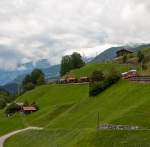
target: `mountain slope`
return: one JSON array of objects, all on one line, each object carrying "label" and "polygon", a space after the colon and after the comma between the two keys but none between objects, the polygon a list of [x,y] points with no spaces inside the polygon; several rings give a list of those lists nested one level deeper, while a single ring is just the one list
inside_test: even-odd
[{"label": "mountain slope", "polygon": [[110,60],[116,57],[116,52],[121,49],[124,48],[125,48],[134,52],[137,51],[142,50],[146,48],[150,48],[150,44],[143,44],[141,45],[131,46],[127,46],[113,47],[106,50],[94,58],[90,63],[96,63],[105,61]]},{"label": "mountain slope", "polygon": [[12,83],[21,83],[22,80],[25,76],[26,75],[31,73],[34,68],[38,68],[42,70],[44,73],[46,77],[46,79],[50,79],[57,78],[59,77],[60,67],[60,65],[49,65],[46,59],[44,59],[42,60],[37,61],[37,64],[35,65],[34,66],[32,62],[31,62],[21,65],[19,65],[17,69],[11,70],[0,70],[0,85],[5,85],[9,83],[9,84]]},{"label": "mountain slope", "polygon": [[66,147],[66,146],[70,147],[74,146],[83,147],[85,146],[90,147],[92,146],[97,147],[106,146],[118,147],[128,146],[126,147],[141,146],[148,147],[150,142],[149,143],[150,135],[150,131],[146,130],[137,131],[101,131],[96,133],[97,115],[98,111],[100,114],[100,124],[107,123],[133,125],[143,126],[146,129],[150,129],[150,120],[149,116],[150,108],[150,92],[149,94],[150,84],[145,84],[131,83],[127,81],[119,81],[118,83],[112,86],[94,98],[88,98],[88,84],[81,85],[75,84],[77,85],[68,84],[70,85],[48,85],[37,88],[25,94],[18,99],[19,103],[21,101],[27,100],[31,102],[35,100],[40,107],[39,111],[28,116],[24,117],[24,123],[29,125],[33,125],[40,126],[44,127],[45,129],[41,131],[29,131],[16,135],[11,138],[6,142],[5,147],[18,147],[23,146],[34,147],[57,146]]}]

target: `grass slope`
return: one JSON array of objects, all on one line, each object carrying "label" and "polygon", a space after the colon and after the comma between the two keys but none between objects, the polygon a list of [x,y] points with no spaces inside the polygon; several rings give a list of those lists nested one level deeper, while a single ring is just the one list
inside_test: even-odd
[{"label": "grass slope", "polygon": [[44,127],[44,130],[40,131],[29,131],[22,133],[16,135],[12,137],[5,143],[5,147],[26,147],[24,146],[33,147],[54,147],[56,146],[65,147],[122,147],[126,146],[129,147],[140,146],[149,147],[150,143],[150,130],[132,131],[96,131],[97,116],[97,112],[100,112],[100,124],[107,123],[135,125],[141,126],[146,129],[150,129],[150,92],[149,94],[150,85],[142,84],[132,83],[125,81],[119,81],[119,82],[106,90],[95,98],[88,98],[88,85],[59,85],[43,86],[36,89],[32,91],[27,93],[18,99],[18,101],[23,101],[27,99],[31,101],[36,101],[40,106],[40,111],[26,117],[25,116],[26,123]]},{"label": "grass slope", "polygon": [[109,63],[104,63],[102,64],[88,64],[85,66],[79,69],[73,70],[71,72],[72,74],[77,76],[77,78],[81,77],[82,76],[90,76],[94,70],[100,70],[107,74],[107,73],[111,71],[112,68],[113,70],[113,68],[117,70],[119,73],[123,72],[128,71],[128,69],[132,66],[128,65],[117,64]]},{"label": "grass slope", "polygon": [[18,115],[8,118],[4,115],[4,110],[0,110],[0,135],[6,134],[8,132],[18,129],[26,127],[30,125],[35,125],[42,126],[46,125],[50,121],[56,117],[65,111],[66,111],[71,107],[77,102],[81,102],[79,101],[87,97],[88,93],[88,85],[44,85],[46,86],[41,86],[31,91],[26,93],[17,100],[18,102],[22,102],[27,101],[31,103],[34,101],[39,105],[40,109],[38,112],[31,114],[33,115],[24,116]]}]

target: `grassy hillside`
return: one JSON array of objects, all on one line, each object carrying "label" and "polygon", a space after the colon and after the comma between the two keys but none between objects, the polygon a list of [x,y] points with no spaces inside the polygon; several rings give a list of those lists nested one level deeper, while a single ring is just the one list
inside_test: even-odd
[{"label": "grassy hillside", "polygon": [[[17,101],[22,102],[27,101],[31,103],[34,101],[37,103],[40,108],[40,110],[32,115],[24,116],[19,115],[19,114],[9,118],[6,117],[3,110],[0,111],[0,135],[2,135],[8,132],[31,125],[33,124],[33,125],[38,123],[39,126],[42,126],[47,123],[53,118],[54,120],[54,117],[50,116],[50,119],[49,116],[50,115],[58,116],[54,113],[59,113],[59,109],[64,111],[68,109],[72,106],[77,102],[81,102],[79,101],[87,97],[88,93],[88,85],[68,85],[70,86],[64,85],[44,85],[46,86],[41,86],[31,91],[26,93],[17,100]],[[52,115],[51,113],[52,111]],[[46,119],[46,123],[45,121]]]},{"label": "grassy hillside", "polygon": [[[5,147],[26,147],[24,146],[33,147],[53,147],[57,146],[64,147],[123,147],[135,147],[140,146],[149,147],[150,143],[150,131],[147,129],[150,129],[150,92],[149,94],[150,84],[144,84],[132,83],[125,81],[119,81],[118,83],[112,86],[99,95],[94,98],[88,98],[88,85],[49,85],[40,87],[32,91],[27,93],[19,98],[18,101],[22,101],[27,100],[31,101],[36,101],[41,110],[28,116],[24,116],[24,123],[30,125],[40,126],[44,127],[44,130],[38,131],[27,131],[23,133],[18,134],[12,137],[5,143]],[[100,114],[100,124],[107,123],[120,124],[133,125],[137,125],[142,127],[146,130],[136,131],[96,131],[97,115],[98,111]]]},{"label": "grassy hillside", "polygon": [[82,68],[74,70],[71,71],[72,74],[77,76],[78,78],[82,76],[90,76],[91,74],[94,70],[100,70],[104,72],[105,73],[107,73],[111,71],[111,69],[115,68],[113,69],[115,69],[120,73],[128,70],[131,66],[131,65],[114,64],[110,63],[104,63],[102,64],[88,64]]}]

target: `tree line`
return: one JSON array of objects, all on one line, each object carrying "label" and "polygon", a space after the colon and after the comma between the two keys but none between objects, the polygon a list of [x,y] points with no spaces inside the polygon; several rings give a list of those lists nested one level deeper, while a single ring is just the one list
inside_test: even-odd
[{"label": "tree line", "polygon": [[30,90],[34,89],[36,86],[45,84],[45,76],[43,72],[41,71],[43,70],[38,69],[34,69],[31,73],[31,74],[26,75],[22,83],[23,90],[24,92]]},{"label": "tree line", "polygon": [[85,64],[85,63],[82,58],[82,57],[79,53],[75,52],[71,55],[67,55],[62,57],[61,64],[61,68],[60,72],[61,76],[65,75],[66,73],[73,69],[75,69],[83,67]]}]

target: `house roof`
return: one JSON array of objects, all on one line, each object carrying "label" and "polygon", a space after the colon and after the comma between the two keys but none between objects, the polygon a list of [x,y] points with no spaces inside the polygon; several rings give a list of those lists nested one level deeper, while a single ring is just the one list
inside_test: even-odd
[{"label": "house roof", "polygon": [[129,72],[137,72],[137,70],[129,70]]},{"label": "house roof", "polygon": [[36,111],[37,110],[36,107],[30,106],[24,106],[23,109],[25,111]]},{"label": "house roof", "polygon": [[128,74],[128,72],[123,72],[125,73],[121,73],[122,76]]},{"label": "house roof", "polygon": [[125,48],[118,50],[117,53],[124,51],[132,53],[133,52],[127,49],[123,49]]}]

